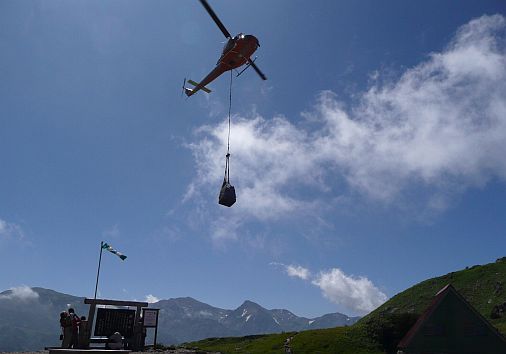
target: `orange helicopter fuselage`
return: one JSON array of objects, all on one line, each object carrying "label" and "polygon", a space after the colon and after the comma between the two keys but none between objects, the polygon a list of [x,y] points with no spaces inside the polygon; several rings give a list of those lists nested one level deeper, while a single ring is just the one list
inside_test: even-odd
[{"label": "orange helicopter fuselage", "polygon": [[203,88],[222,74],[227,71],[240,67],[250,61],[250,58],[259,46],[258,40],[255,36],[251,35],[238,34],[238,35],[228,40],[223,49],[222,54],[215,67],[193,90],[185,89],[187,96],[191,96]]}]

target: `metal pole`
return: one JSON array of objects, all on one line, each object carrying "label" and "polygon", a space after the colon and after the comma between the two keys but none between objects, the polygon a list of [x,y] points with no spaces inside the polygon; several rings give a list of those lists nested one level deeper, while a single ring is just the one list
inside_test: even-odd
[{"label": "metal pole", "polygon": [[100,248],[100,252],[98,266],[96,281],[95,291],[94,296],[94,300],[96,300],[97,291],[98,287],[99,277],[101,261],[103,242],[102,240],[101,243]]},{"label": "metal pole", "polygon": [[155,326],[154,342],[154,349],[156,352],[157,346],[157,331],[158,323],[156,327]]}]

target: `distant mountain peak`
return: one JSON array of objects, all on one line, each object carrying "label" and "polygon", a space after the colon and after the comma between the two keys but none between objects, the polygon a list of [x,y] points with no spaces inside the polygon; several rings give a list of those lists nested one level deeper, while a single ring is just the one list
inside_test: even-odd
[{"label": "distant mountain peak", "polygon": [[243,308],[254,310],[263,310],[268,311],[260,305],[252,301],[248,300],[246,300],[237,308],[240,309],[245,309]]},{"label": "distant mountain peak", "polygon": [[[276,333],[320,328],[316,318],[310,326],[309,319],[297,316],[285,309],[269,310],[250,300],[246,300],[235,310],[214,307],[190,297],[180,297],[161,300],[151,305],[160,309],[158,334],[159,343],[170,344],[177,344],[212,337],[221,337],[240,336],[269,333]],[[12,296],[12,290],[1,292],[4,296],[0,302],[0,329],[10,328],[12,332],[0,331],[0,351],[6,351],[10,352],[39,350],[47,346],[58,345],[57,336],[60,330],[58,319],[59,313],[70,306],[74,307],[79,315],[88,313],[88,306],[84,304],[83,298],[60,293],[51,289],[26,287],[17,291],[25,295],[35,291],[39,296],[33,300],[36,306],[20,306],[19,297]],[[331,327],[348,324],[339,322],[339,316],[348,317],[337,313],[338,316],[325,317],[325,321],[320,322],[322,326]],[[29,337],[30,341],[24,341],[14,340],[20,336]],[[27,317],[31,318],[29,323],[25,322]]]}]

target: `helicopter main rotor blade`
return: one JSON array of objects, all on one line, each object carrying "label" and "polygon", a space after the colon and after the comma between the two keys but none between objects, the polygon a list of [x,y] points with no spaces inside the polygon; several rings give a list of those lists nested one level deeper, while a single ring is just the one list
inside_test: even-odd
[{"label": "helicopter main rotor blade", "polygon": [[253,67],[253,68],[256,72],[261,78],[263,80],[267,80],[267,78],[254,63],[250,58],[248,61],[250,66]]},{"label": "helicopter main rotor blade", "polygon": [[206,0],[200,0],[201,3],[207,11],[211,17],[225,36],[226,38],[230,38],[232,37],[226,28],[217,16]]}]

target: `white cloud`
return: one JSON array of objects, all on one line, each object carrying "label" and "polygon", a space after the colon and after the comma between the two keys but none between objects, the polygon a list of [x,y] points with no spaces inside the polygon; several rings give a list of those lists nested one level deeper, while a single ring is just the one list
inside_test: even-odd
[{"label": "white cloud", "polygon": [[505,17],[497,15],[481,17],[460,28],[455,38],[445,51],[431,55],[427,61],[405,72],[398,81],[380,86],[374,86],[361,96],[359,105],[346,112],[331,93],[323,93],[318,103],[316,116],[323,122],[326,132],[319,134],[317,144],[321,160],[331,162],[342,171],[349,185],[371,197],[389,201],[412,184],[428,185],[436,195],[440,190],[457,189],[482,185],[493,177],[506,178],[506,161],[502,156],[501,147],[506,138],[506,56],[504,41]]},{"label": "white cloud", "polygon": [[[287,213],[295,210],[304,203],[284,193],[280,193],[280,189],[288,182],[295,178],[301,178],[311,184],[311,178],[305,174],[312,163],[308,160],[298,157],[307,155],[304,144],[300,144],[300,140],[304,138],[305,132],[298,130],[284,118],[280,117],[267,121],[257,115],[254,119],[235,118],[231,143],[233,147],[231,159],[231,183],[239,182],[242,188],[237,192],[238,200],[234,208],[239,207],[245,212],[264,220],[274,218],[280,213]],[[211,136],[189,146],[193,151],[197,163],[198,173],[198,181],[190,185],[187,197],[195,194],[195,190],[198,186],[209,185],[216,186],[215,195],[219,190],[220,182],[223,178],[224,160],[228,126],[225,122],[217,126],[205,126],[200,128],[199,132]]]},{"label": "white cloud", "polygon": [[13,300],[18,300],[25,301],[37,299],[39,298],[39,294],[33,290],[29,286],[23,285],[22,286],[10,288],[8,293],[6,294],[0,295],[0,300],[2,299]]},{"label": "white cloud", "polygon": [[362,315],[373,310],[382,304],[389,298],[382,292],[367,278],[363,276],[356,277],[348,275],[338,268],[334,268],[328,271],[323,271],[313,276],[310,270],[299,265],[288,265],[276,262],[271,262],[270,265],[282,267],[288,276],[299,278],[310,282],[314,285],[320,288],[324,297],[335,303],[343,306],[351,311]]},{"label": "white cloud", "polygon": [[[422,63],[406,71],[395,81],[384,83],[379,79],[350,106],[346,106],[332,92],[322,92],[319,96],[314,111],[304,114],[307,120],[303,125],[295,125],[283,116],[266,119],[256,114],[252,118],[234,117],[232,131],[231,182],[237,186],[238,201],[228,214],[228,218],[244,222],[246,216],[266,221],[312,209],[337,195],[356,192],[373,200],[390,203],[415,195],[422,198],[425,207],[444,211],[452,196],[470,187],[481,187],[494,178],[506,180],[506,163],[502,151],[506,135],[506,19],[500,15],[480,17],[461,27],[449,45],[441,53],[433,53]],[[189,200],[217,193],[223,176],[224,158],[227,134],[227,123],[204,126],[197,131],[204,138],[188,146],[193,152],[197,167],[197,178],[191,183],[185,198]]]},{"label": "white cloud", "polygon": [[211,238],[216,242],[220,243],[225,241],[234,240],[238,239],[238,231],[242,225],[241,220],[238,218],[233,216],[231,217],[225,217],[221,216],[214,220],[210,224],[210,229],[212,233]]},{"label": "white cloud", "polygon": [[3,240],[17,239],[20,240],[24,239],[24,233],[21,227],[21,226],[18,225],[14,223],[10,223],[4,220],[0,219],[0,241]]},{"label": "white cloud", "polygon": [[326,272],[320,272],[316,278],[311,282],[321,289],[324,296],[334,303],[339,304],[359,313],[364,314],[373,310],[382,304],[387,300],[387,296],[376,287],[370,280],[365,277],[359,277],[349,276],[345,274],[338,268],[334,268]]},{"label": "white cloud", "polygon": [[155,303],[161,300],[155,296],[151,294],[147,295],[146,296],[145,301],[149,303]]},{"label": "white cloud", "polygon": [[304,280],[308,280],[312,275],[309,269],[306,268],[299,265],[287,265],[283,263],[277,262],[272,262],[268,264],[270,265],[280,267],[285,271],[288,276],[293,277],[299,278]]},{"label": "white cloud", "polygon": [[308,269],[301,266],[292,265],[288,265],[287,264],[286,269],[287,274],[291,277],[297,277],[304,280],[308,280],[311,275],[310,271]]}]

